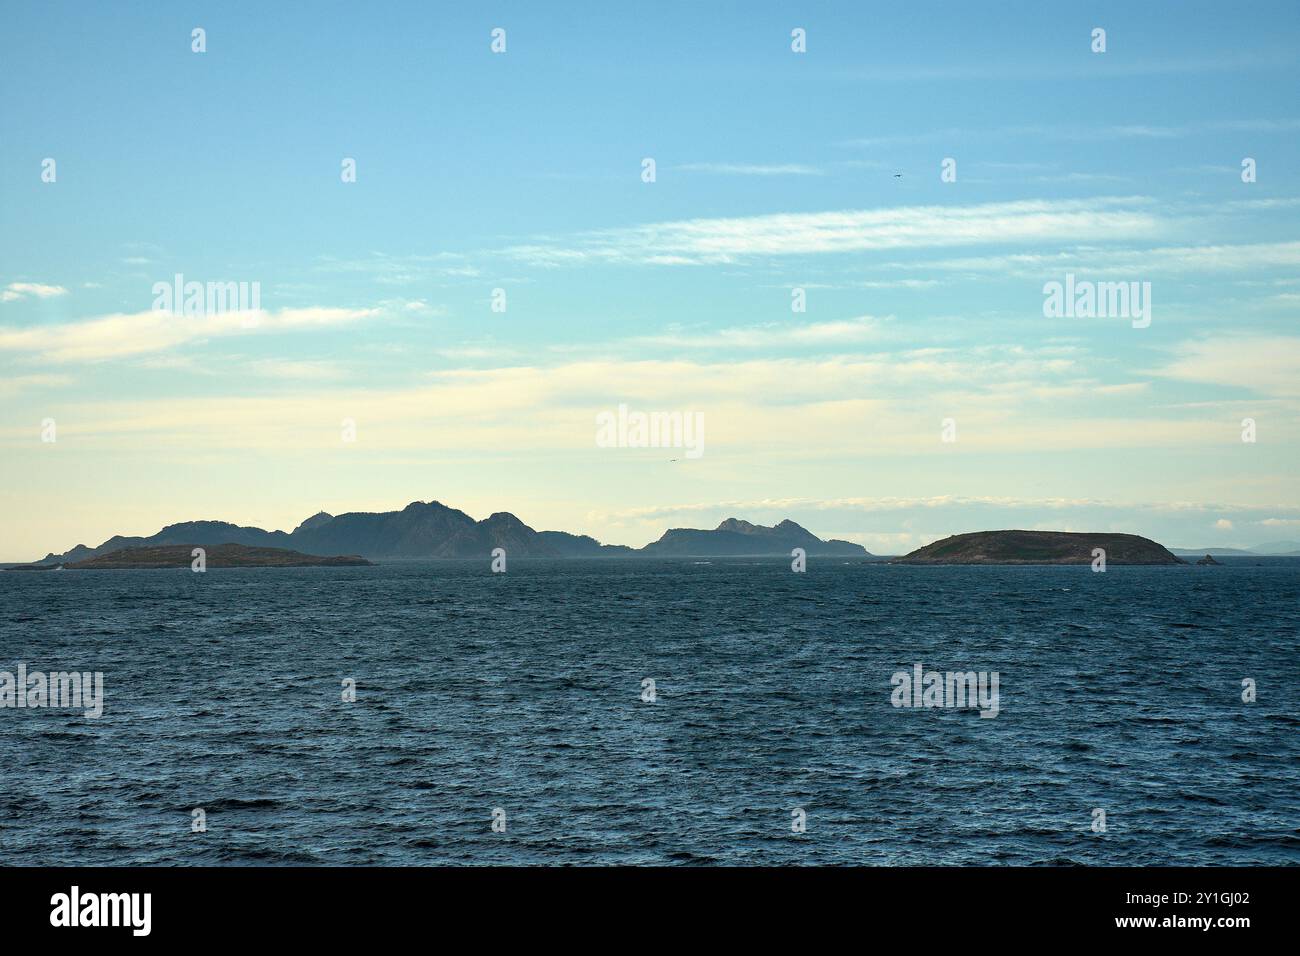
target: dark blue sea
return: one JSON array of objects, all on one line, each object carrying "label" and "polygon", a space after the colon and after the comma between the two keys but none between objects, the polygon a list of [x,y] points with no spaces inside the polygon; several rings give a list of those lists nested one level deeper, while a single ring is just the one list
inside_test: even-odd
[{"label": "dark blue sea", "polygon": [[[783,559],[511,561],[508,574],[490,574],[487,561],[396,564],[356,568],[0,573],[0,670],[104,672],[103,717],[53,709],[0,709],[0,864],[906,864],[1297,864],[1300,848],[1300,560],[1227,558],[1223,567],[914,567],[813,557],[804,575]],[[970,708],[894,708],[890,676],[920,663],[926,669],[999,673],[1000,712],[991,719]],[[205,810],[207,832],[192,832],[193,809]],[[356,680],[356,702],[341,701],[344,679]],[[1243,679],[1255,681],[1257,700],[1243,702]],[[655,681],[656,701],[642,701],[644,679]],[[806,814],[806,833],[792,829],[795,810]],[[492,830],[495,809],[504,810],[505,832]]]}]

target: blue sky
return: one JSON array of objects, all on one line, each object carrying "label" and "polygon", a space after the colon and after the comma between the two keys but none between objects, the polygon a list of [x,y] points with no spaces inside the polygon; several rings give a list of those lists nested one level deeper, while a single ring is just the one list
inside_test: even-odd
[{"label": "blue sky", "polygon": [[[478,516],[509,509],[529,523],[639,545],[673,526],[710,526],[733,514],[767,523],[789,516],[817,532],[896,554],[950,533],[1001,526],[1136,531],[1173,546],[1246,545],[1300,538],[1300,329],[1300,109],[1296,106],[1300,13],[1295,4],[952,4],[314,4],[307,10],[262,4],[8,4],[0,43],[0,439],[8,479],[0,493],[0,560],[18,560],[200,516],[288,529],[314,511],[383,510],[434,497]],[[703,414],[707,451],[685,462],[672,449],[597,448],[594,416],[615,407]],[[1151,283],[1151,323],[1043,316],[1043,285],[1069,273],[1086,280]],[[259,282],[261,314],[176,316],[153,312],[153,284],[178,274],[202,282]],[[342,159],[356,159],[356,183],[340,181]],[[206,30],[207,52],[191,52],[192,28]],[[806,29],[807,53],[791,51],[792,29]],[[494,27],[506,30],[506,53],[489,49]],[[791,289],[805,289],[807,311],[791,311]],[[1093,28],[1106,29],[1106,52],[1091,52]],[[956,182],[940,181],[943,159],[956,159]],[[954,419],[957,441],[941,442],[942,419]],[[1257,181],[1242,182],[1243,158],[1256,160]],[[1241,441],[1245,417],[1256,421],[1257,441]],[[41,441],[43,420],[56,421],[57,441]],[[655,182],[642,181],[642,159],[656,161]],[[356,422],[356,441],[341,440],[342,419]],[[42,182],[44,159],[56,160],[56,181]]]}]

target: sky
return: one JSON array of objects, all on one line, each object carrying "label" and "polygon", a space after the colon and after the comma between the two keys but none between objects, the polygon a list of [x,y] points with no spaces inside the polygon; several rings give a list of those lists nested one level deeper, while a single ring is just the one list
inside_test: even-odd
[{"label": "sky", "polygon": [[[198,518],[289,530],[314,512],[384,511],[435,499],[479,517],[508,510],[529,524],[640,546],[673,527],[711,527],[730,515],[768,524],[790,517],[814,532],[896,555],[953,533],[996,528],[1137,532],[1174,547],[1241,547],[1300,539],[1300,7],[1294,3],[594,3],[9,3],[0,38],[0,560],[17,561]],[[703,422],[702,454],[599,442],[597,418],[624,405],[632,413],[681,413]],[[1146,315],[1047,315],[1045,286],[1124,282]],[[258,284],[259,310],[169,311],[154,286],[185,282]]]}]

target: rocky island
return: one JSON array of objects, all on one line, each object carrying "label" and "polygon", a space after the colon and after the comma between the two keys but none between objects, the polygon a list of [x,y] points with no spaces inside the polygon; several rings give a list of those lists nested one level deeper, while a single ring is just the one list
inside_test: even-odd
[{"label": "rocky island", "polygon": [[[357,556],[315,556],[287,549],[247,546],[235,544],[222,544],[204,547],[206,564],[210,568],[354,566],[370,566],[372,562]],[[166,546],[126,548],[78,561],[61,564],[44,564],[21,566],[9,570],[55,570],[59,568],[81,570],[152,569],[191,568],[193,560],[192,553],[200,545],[170,545]]]},{"label": "rocky island", "polygon": [[978,564],[1023,565],[1089,564],[1094,560],[1093,549],[1104,549],[1107,565],[1178,565],[1187,563],[1156,542],[1134,534],[1011,530],[1001,530],[959,534],[942,539],[896,559],[892,563],[915,564]]}]

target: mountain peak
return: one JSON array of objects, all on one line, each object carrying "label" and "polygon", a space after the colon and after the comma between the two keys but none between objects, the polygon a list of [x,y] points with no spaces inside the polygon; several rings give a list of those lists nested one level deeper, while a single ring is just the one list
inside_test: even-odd
[{"label": "mountain peak", "polygon": [[402,513],[410,513],[423,510],[439,512],[446,512],[457,511],[435,499],[427,502],[417,500],[410,503],[402,509]]},{"label": "mountain peak", "polygon": [[318,512],[302,522],[295,529],[293,533],[296,533],[318,527],[327,523],[333,519],[333,516],[323,511]]},{"label": "mountain peak", "polygon": [[750,522],[742,519],[733,518],[724,519],[717,527],[715,531],[728,531],[738,533],[751,533],[755,531],[758,526],[756,526]]}]

